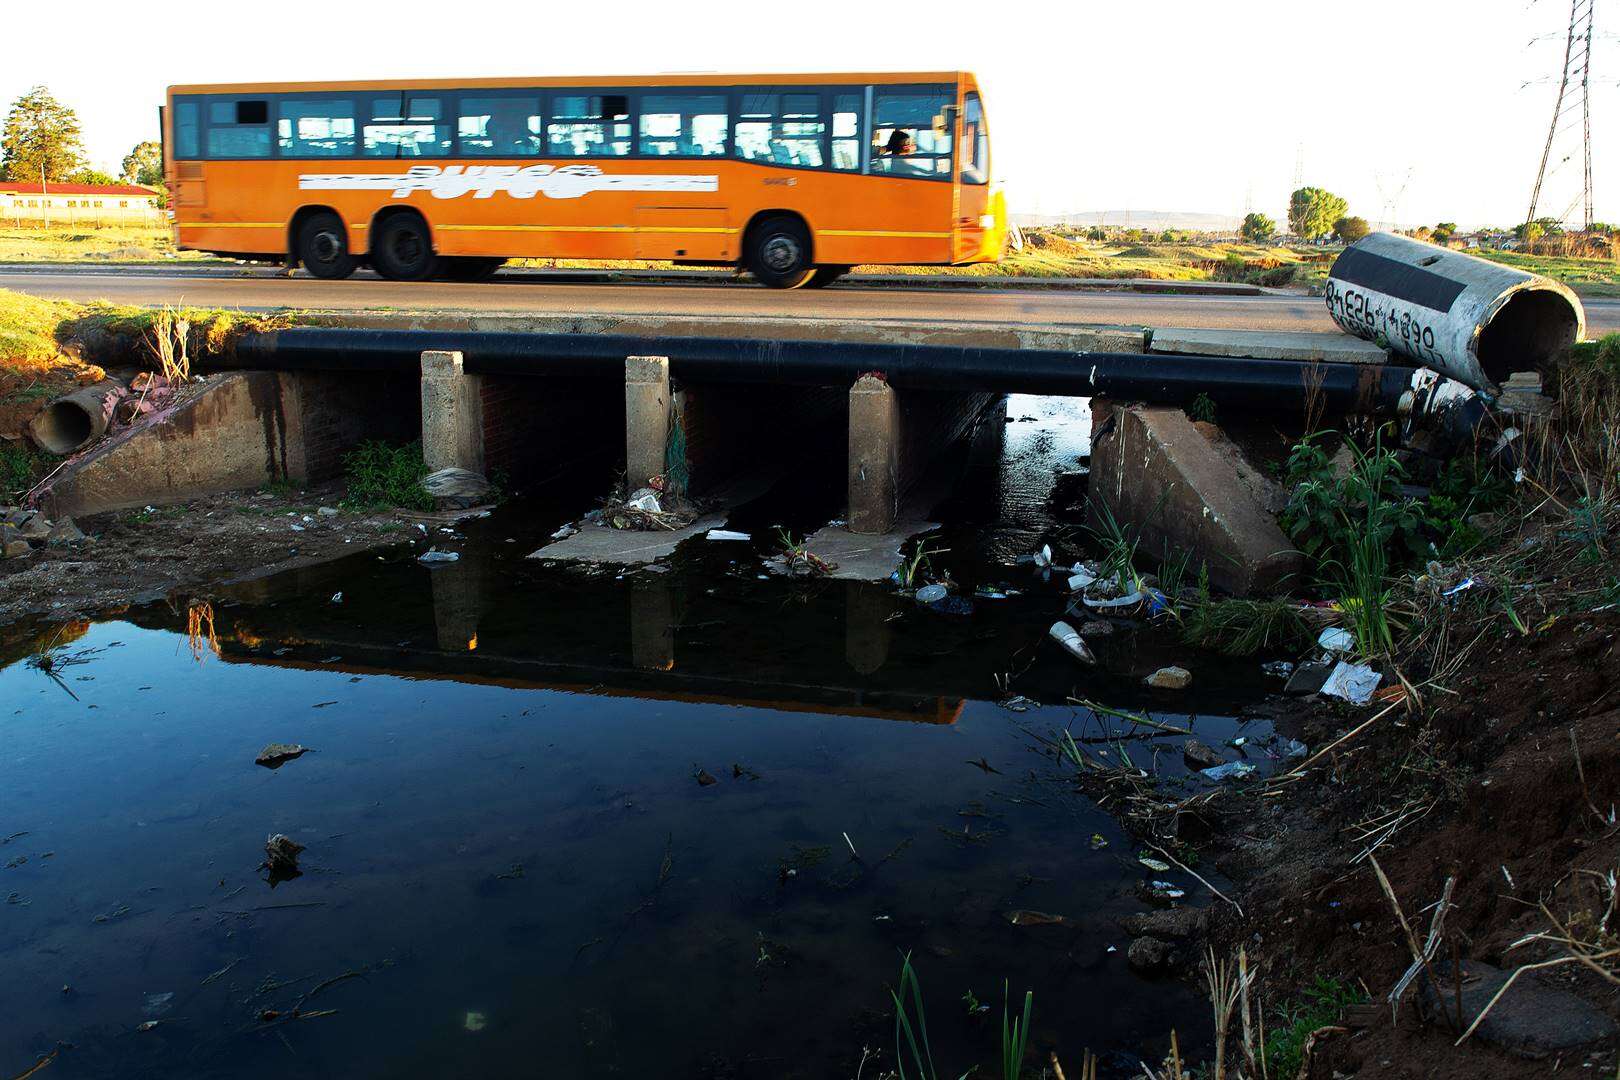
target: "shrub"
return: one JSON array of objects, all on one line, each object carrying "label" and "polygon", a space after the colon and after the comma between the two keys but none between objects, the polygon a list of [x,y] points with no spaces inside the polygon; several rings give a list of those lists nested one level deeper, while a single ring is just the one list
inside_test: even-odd
[{"label": "shrub", "polygon": [[346,506],[364,509],[395,507],[425,511],[434,509],[434,499],[420,483],[428,471],[423,459],[420,441],[396,447],[380,441],[367,441],[343,457],[347,483]]}]

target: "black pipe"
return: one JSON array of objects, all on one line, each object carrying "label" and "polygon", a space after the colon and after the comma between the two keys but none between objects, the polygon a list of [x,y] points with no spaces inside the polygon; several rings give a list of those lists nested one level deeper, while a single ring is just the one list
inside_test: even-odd
[{"label": "black pipe", "polygon": [[1088,397],[1102,395],[1157,404],[1185,404],[1202,393],[1218,404],[1246,409],[1296,411],[1309,394],[1319,394],[1323,412],[1394,414],[1414,370],[1405,367],[1161,354],[1043,350],[956,346],[583,334],[317,328],[297,328],[244,335],[231,357],[209,362],[215,368],[417,372],[422,351],[461,351],[467,372],[487,374],[542,374],[555,377],[622,378],[624,357],[636,355],[668,356],[673,376],[693,382],[758,383],[781,385],[847,386],[864,373],[881,372],[894,387]]}]

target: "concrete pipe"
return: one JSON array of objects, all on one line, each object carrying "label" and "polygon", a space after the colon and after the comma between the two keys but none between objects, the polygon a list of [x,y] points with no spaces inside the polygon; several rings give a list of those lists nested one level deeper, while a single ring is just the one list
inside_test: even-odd
[{"label": "concrete pipe", "polygon": [[103,435],[107,428],[116,400],[113,396],[124,387],[117,380],[104,380],[81,388],[49,404],[31,420],[27,430],[34,442],[49,453],[60,455],[73,453]]},{"label": "concrete pipe", "polygon": [[1462,253],[1388,233],[1372,233],[1345,250],[1333,264],[1325,295],[1331,318],[1347,333],[1374,341],[1476,389],[1491,391],[1514,372],[1537,370],[1584,336],[1584,310],[1578,298],[1561,283]]}]

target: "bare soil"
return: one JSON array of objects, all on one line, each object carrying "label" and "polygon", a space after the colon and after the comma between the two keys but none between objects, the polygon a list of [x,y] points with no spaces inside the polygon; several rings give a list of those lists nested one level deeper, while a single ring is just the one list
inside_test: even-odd
[{"label": "bare soil", "polygon": [[66,619],[110,612],[120,607],[158,599],[178,589],[194,589],[319,563],[414,537],[414,520],[403,511],[319,513],[320,507],[338,508],[341,486],[285,492],[236,492],[200,497],[182,505],[98,515],[75,521],[88,538],[76,544],[40,548],[27,557],[0,561],[0,627],[34,615]]},{"label": "bare soil", "polygon": [[[1412,960],[1398,922],[1363,852],[1379,838],[1375,828],[1406,813],[1403,825],[1374,852],[1421,941],[1448,876],[1457,880],[1437,977],[1444,986],[1457,956],[1509,969],[1560,955],[1561,949],[1542,943],[1510,947],[1527,935],[1552,928],[1540,906],[1590,933],[1606,902],[1599,876],[1620,866],[1620,830],[1609,819],[1620,793],[1620,614],[1567,615],[1528,638],[1508,630],[1481,644],[1426,722],[1395,710],[1275,795],[1228,799],[1213,850],[1219,870],[1238,881],[1245,918],[1220,904],[1214,930],[1218,950],[1243,945],[1266,966],[1262,984],[1273,998],[1326,975],[1363,987],[1372,1002],[1344,1020],[1345,1031],[1319,1040],[1307,1075],[1418,1078],[1540,1077],[1585,1068],[1598,1077],[1616,1074],[1614,1046],[1533,1061],[1487,1046],[1475,1036],[1460,1047],[1444,1018],[1420,1016],[1417,984],[1409,990],[1394,1022],[1384,998]],[[1278,727],[1317,750],[1374,713],[1322,701],[1289,703],[1279,708]],[[1611,1016],[1620,1018],[1620,989],[1574,964],[1538,974],[1544,984],[1571,989]]]}]

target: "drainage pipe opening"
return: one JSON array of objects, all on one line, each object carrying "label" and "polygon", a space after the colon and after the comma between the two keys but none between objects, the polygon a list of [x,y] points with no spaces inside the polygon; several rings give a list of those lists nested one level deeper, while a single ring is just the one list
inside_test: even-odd
[{"label": "drainage pipe opening", "polygon": [[49,453],[60,456],[75,452],[105,433],[108,422],[108,396],[122,388],[116,380],[108,380],[75,391],[53,402],[38,413],[30,422],[28,430],[34,442]]},{"label": "drainage pipe opening", "polygon": [[1477,344],[1478,360],[1487,377],[1498,384],[1516,371],[1543,368],[1577,342],[1582,326],[1581,314],[1563,293],[1532,287],[1511,294],[1501,308],[1488,317]]}]

